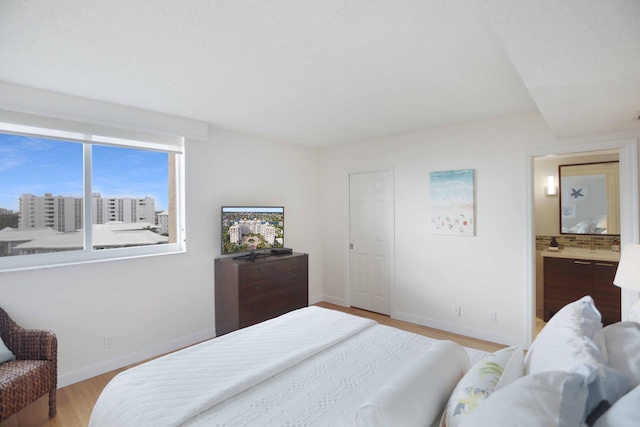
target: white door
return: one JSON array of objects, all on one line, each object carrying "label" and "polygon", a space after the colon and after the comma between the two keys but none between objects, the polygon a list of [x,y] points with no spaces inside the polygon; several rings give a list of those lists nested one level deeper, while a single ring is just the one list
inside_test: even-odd
[{"label": "white door", "polygon": [[389,170],[349,174],[350,200],[349,220],[350,236],[350,302],[351,306],[389,315],[391,308],[391,294],[394,276],[393,197],[392,176]]}]

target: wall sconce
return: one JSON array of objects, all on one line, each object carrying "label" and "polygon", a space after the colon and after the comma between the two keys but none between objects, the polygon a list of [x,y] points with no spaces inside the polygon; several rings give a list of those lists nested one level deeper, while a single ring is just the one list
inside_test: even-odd
[{"label": "wall sconce", "polygon": [[545,194],[548,196],[557,196],[558,194],[557,188],[555,184],[555,176],[551,175],[547,177],[547,186],[545,189]]}]

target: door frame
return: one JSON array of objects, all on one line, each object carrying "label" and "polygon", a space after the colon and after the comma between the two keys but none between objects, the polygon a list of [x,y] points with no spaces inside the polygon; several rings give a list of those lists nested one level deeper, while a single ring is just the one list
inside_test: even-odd
[{"label": "door frame", "polygon": [[389,298],[390,298],[390,317],[395,317],[395,197],[394,170],[392,165],[382,165],[376,166],[348,169],[344,172],[344,192],[343,196],[344,200],[344,211],[343,220],[344,240],[343,245],[344,249],[344,261],[345,269],[344,274],[345,292],[344,299],[346,307],[351,307],[351,276],[350,237],[350,176],[354,174],[377,172],[388,172],[390,181],[391,197],[392,202],[390,223],[391,227],[390,231],[392,235],[390,253],[391,255],[390,266],[392,270],[389,275],[391,278]]},{"label": "door frame", "polygon": [[[524,343],[528,348],[535,334],[536,309],[535,305],[536,293],[536,242],[534,194],[534,158],[550,155],[569,154],[612,149],[617,149],[619,153],[620,177],[620,229],[622,246],[629,244],[636,244],[640,242],[640,233],[638,181],[638,138],[634,137],[615,139],[604,139],[595,141],[539,148],[531,150],[526,153],[524,166],[526,195],[525,204],[525,225],[527,223],[525,241],[525,299],[524,322]],[[622,319],[627,319],[629,307],[638,299],[638,292],[622,289]]]}]

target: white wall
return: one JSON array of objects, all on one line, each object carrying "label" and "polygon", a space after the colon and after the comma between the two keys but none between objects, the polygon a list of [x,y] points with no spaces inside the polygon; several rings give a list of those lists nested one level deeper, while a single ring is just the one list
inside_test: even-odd
[{"label": "white wall", "polygon": [[[557,144],[539,114],[526,114],[516,116],[395,136],[326,149],[322,151],[323,249],[324,292],[326,301],[345,304],[348,296],[345,270],[344,219],[348,212],[345,203],[345,175],[347,170],[383,164],[393,164],[395,187],[395,242],[396,252],[395,305],[391,316],[397,318],[508,344],[522,342],[525,302],[525,262],[524,239],[529,225],[523,223],[525,204],[525,154],[530,148]],[[428,230],[429,206],[429,172],[434,171],[473,168],[476,172],[476,237],[459,237],[431,235]],[[452,304],[462,305],[461,317],[453,317]],[[498,323],[489,322],[488,311],[498,311]]]},{"label": "white wall", "polygon": [[[213,260],[220,255],[220,205],[241,203],[285,205],[285,241],[287,246],[310,254],[310,299],[312,303],[322,299],[322,258],[319,231],[319,155],[316,149],[294,145],[281,144],[211,129],[209,141],[188,142],[186,148],[186,253],[7,273],[0,273],[0,305],[20,324],[26,327],[49,329],[55,332],[59,341],[59,385],[63,386],[124,365],[211,337],[214,333],[214,281]],[[113,335],[113,349],[104,350],[103,335]]]},{"label": "white wall", "polygon": [[[345,260],[345,219],[348,215],[346,177],[348,170],[392,164],[395,175],[395,305],[392,309],[392,317],[505,344],[528,343],[533,325],[527,324],[534,298],[535,252],[531,234],[536,228],[532,210],[535,197],[527,188],[535,183],[530,153],[584,152],[620,147],[619,140],[635,141],[640,135],[636,130],[607,135],[594,135],[556,141],[538,112],[520,115],[394,136],[325,149],[322,153],[323,257],[323,272],[325,300],[339,304],[348,303],[348,287]],[[429,171],[475,168],[476,174],[476,237],[435,236],[428,233],[429,203]],[[635,204],[637,185],[627,181],[627,193],[631,198],[624,213],[629,243],[637,242],[637,208]],[[489,323],[489,311],[497,311],[498,323]],[[453,316],[453,304],[462,306],[461,317]],[[623,317],[625,308],[625,297],[623,291]],[[632,302],[637,295],[626,298]]]},{"label": "white wall", "polygon": [[320,224],[322,219],[321,204],[318,196],[320,191],[320,158],[318,149],[294,144],[277,143],[234,133],[210,128],[211,142],[204,153],[199,153],[195,170],[208,169],[206,189],[202,194],[204,199],[209,201],[214,212],[212,216],[201,220],[215,223],[215,255],[220,256],[220,206],[225,205],[269,205],[284,206],[285,246],[299,252],[309,253],[309,299],[311,304],[322,301],[322,262]]}]

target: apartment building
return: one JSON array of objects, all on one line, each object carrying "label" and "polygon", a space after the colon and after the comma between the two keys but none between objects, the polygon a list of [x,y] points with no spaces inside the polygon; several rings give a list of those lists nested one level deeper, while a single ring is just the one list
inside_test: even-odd
[{"label": "apartment building", "polygon": [[[54,196],[50,193],[45,193],[43,197],[30,194],[23,194],[19,201],[19,229],[38,228],[49,228],[62,232],[78,230],[83,227],[83,202],[81,197]],[[126,223],[143,222],[155,223],[155,201],[152,197],[134,198],[123,197],[113,198],[107,198],[101,197],[100,193],[93,193],[92,198],[92,224],[102,224],[112,221],[118,221]]]}]

